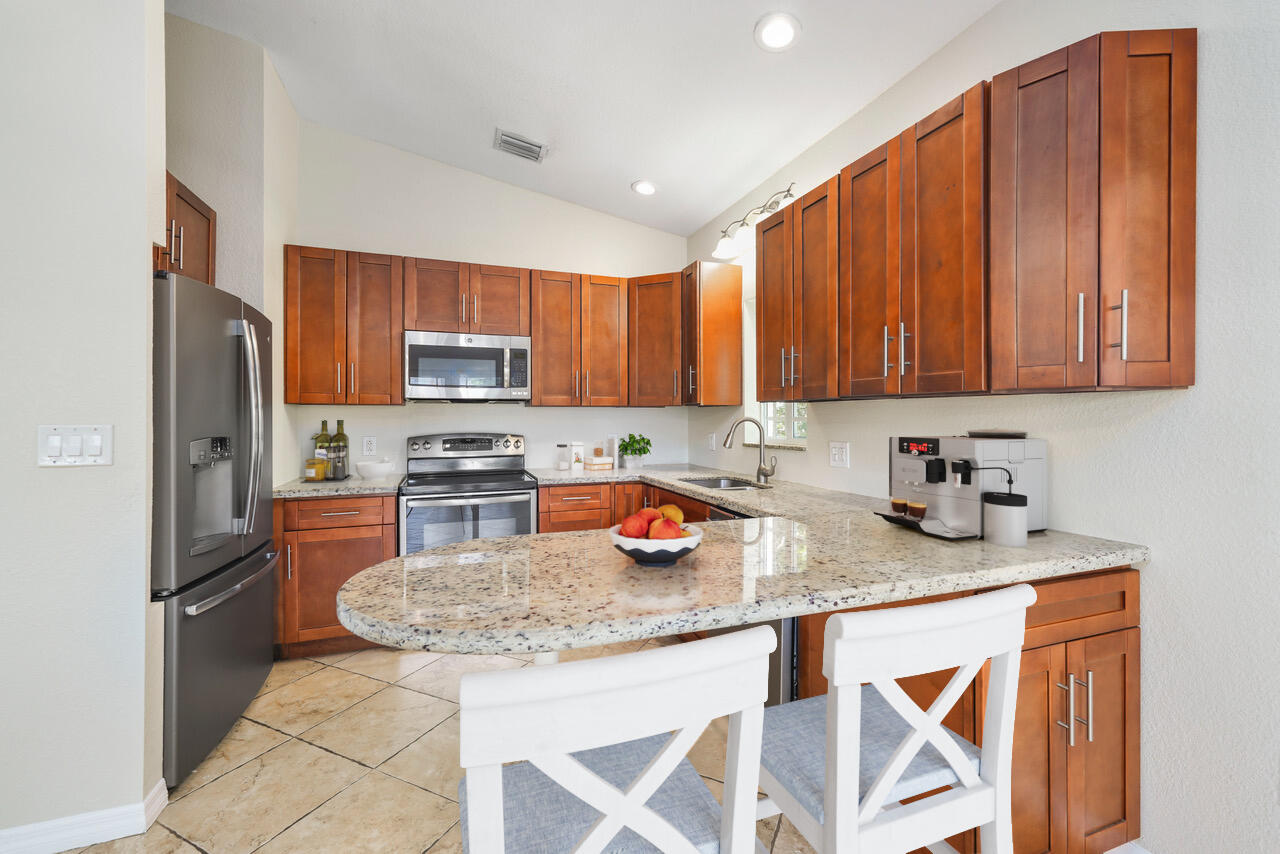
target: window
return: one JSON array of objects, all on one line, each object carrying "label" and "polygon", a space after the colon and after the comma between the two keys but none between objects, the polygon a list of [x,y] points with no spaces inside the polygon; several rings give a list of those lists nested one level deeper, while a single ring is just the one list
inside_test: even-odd
[{"label": "window", "polygon": [[807,437],[807,402],[765,402],[760,404],[760,420],[765,427],[765,431],[769,442],[804,444]]}]

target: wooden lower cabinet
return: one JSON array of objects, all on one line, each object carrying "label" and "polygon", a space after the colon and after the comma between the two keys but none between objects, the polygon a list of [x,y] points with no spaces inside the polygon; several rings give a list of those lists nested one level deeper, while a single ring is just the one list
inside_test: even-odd
[{"label": "wooden lower cabinet", "polygon": [[544,533],[589,530],[597,530],[611,527],[613,523],[611,508],[596,509],[570,510],[539,514],[539,532]]},{"label": "wooden lower cabinet", "polygon": [[644,507],[652,506],[652,499],[653,487],[637,482],[630,483],[615,483],[613,487],[613,524],[620,524],[623,519],[637,512]]},{"label": "wooden lower cabinet", "polygon": [[684,521],[690,523],[708,521],[711,506],[696,499],[656,487],[653,498],[654,506],[673,504],[680,508],[684,515]]},{"label": "wooden lower cabinet", "polygon": [[362,642],[345,629],[337,620],[336,597],[339,588],[356,573],[397,555],[395,496],[361,496],[341,498],[276,500],[276,537],[282,553],[281,571],[279,575],[276,641],[284,658],[319,651],[315,642]]},{"label": "wooden lower cabinet", "polygon": [[[1014,848],[1015,854],[1101,854],[1139,836],[1140,752],[1138,586],[1137,572],[1125,569],[1036,583],[1040,599],[1028,612],[1027,642],[1051,638],[1055,641],[1022,651],[1014,740],[1012,778]],[[828,613],[799,618],[797,629],[799,697],[804,698],[827,692],[822,670],[823,634]],[[952,730],[981,745],[987,678],[986,667],[944,721]],[[945,671],[898,680],[910,697],[923,706],[935,698],[952,672]],[[948,840],[960,851],[980,851],[974,832]],[[1066,723],[1069,719],[1068,686],[1075,686],[1074,746]],[[968,595],[963,593],[872,607],[894,607]]]},{"label": "wooden lower cabinet", "polygon": [[539,488],[538,501],[539,519],[538,529],[540,533],[603,529],[613,525],[613,504],[614,484],[608,483],[561,485]]}]

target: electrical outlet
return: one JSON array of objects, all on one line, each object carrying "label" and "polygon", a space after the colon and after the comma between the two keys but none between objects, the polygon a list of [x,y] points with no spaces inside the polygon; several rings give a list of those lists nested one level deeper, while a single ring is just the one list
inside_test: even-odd
[{"label": "electrical outlet", "polygon": [[376,437],[366,436],[362,438],[362,455],[367,456],[372,456],[376,455]]},{"label": "electrical outlet", "polygon": [[850,446],[848,442],[829,442],[829,463],[830,467],[837,467],[850,468]]},{"label": "electrical outlet", "polygon": [[716,450],[716,434],[713,432],[706,434],[707,446],[709,450]]}]

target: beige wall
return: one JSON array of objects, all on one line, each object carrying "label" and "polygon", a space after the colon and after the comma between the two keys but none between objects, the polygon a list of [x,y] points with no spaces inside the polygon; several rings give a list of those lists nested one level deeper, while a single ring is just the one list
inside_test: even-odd
[{"label": "beige wall", "polygon": [[[685,239],[373,142],[302,121],[300,145],[296,242],[309,245],[621,276],[678,270],[685,264]],[[361,459],[359,438],[371,435],[378,440],[377,456],[387,456],[403,468],[406,435],[453,430],[524,431],[529,438],[530,465],[551,465],[555,441],[597,441],[612,433],[643,432],[654,441],[653,461],[683,460],[686,456],[687,414],[683,409],[536,408],[510,405],[424,403],[398,407],[285,406],[278,412],[274,478],[277,484],[298,477],[320,420],[344,418],[353,443],[353,460]],[[277,357],[277,377],[282,375],[283,361]],[[280,430],[288,430],[293,443],[280,436]]]},{"label": "beige wall", "polygon": [[[149,140],[147,67],[155,45],[148,44],[148,18],[155,10],[142,0],[106,4],[76,0],[57,4],[8,4],[5,9],[0,64],[0,109],[7,125],[0,137],[0,225],[6,309],[0,316],[0,353],[6,439],[0,448],[7,493],[0,528],[7,547],[3,561],[3,616],[0,621],[0,830],[84,812],[141,803],[143,797],[145,634],[144,608],[148,595],[150,305],[148,204]],[[35,467],[37,424],[112,423],[114,430],[114,465],[74,470]]]},{"label": "beige wall", "polygon": [[[1025,429],[1050,443],[1051,523],[1057,528],[1150,544],[1154,558],[1143,573],[1142,641],[1143,845],[1160,854],[1272,850],[1280,834],[1280,730],[1273,721],[1280,695],[1272,654],[1280,645],[1280,588],[1274,578],[1280,557],[1270,515],[1280,503],[1278,481],[1245,465],[1223,465],[1240,436],[1272,436],[1276,429],[1280,343],[1272,328],[1280,310],[1274,272],[1280,268],[1280,209],[1274,189],[1280,160],[1274,141],[1280,128],[1276,78],[1280,7],[1265,0],[1111,2],[1107,0],[1007,0],[846,123],[689,238],[690,258],[709,258],[720,227],[792,179],[807,190],[976,81],[1103,29],[1199,27],[1198,260],[1197,385],[1190,390],[824,403],[811,406],[808,453],[780,452],[779,477],[874,495],[885,495],[887,438],[895,434],[946,434],[989,425]],[[705,433],[723,432],[735,412],[702,409],[689,418],[693,459],[746,471],[754,469],[754,451],[706,451]],[[827,464],[827,441],[851,441],[852,469],[832,469]],[[747,282],[754,282],[753,256],[741,257]]]},{"label": "beige wall", "polygon": [[260,309],[263,305],[264,153],[264,53],[262,47],[173,15],[165,15],[167,80],[166,90],[168,170],[217,212],[216,285]]}]

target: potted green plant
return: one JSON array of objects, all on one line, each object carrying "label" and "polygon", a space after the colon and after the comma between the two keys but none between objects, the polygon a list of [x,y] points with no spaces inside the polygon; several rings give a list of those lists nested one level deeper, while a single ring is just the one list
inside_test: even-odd
[{"label": "potted green plant", "polygon": [[624,439],[620,441],[618,447],[621,467],[625,469],[640,467],[642,457],[651,452],[651,441],[642,435],[631,433]]}]

